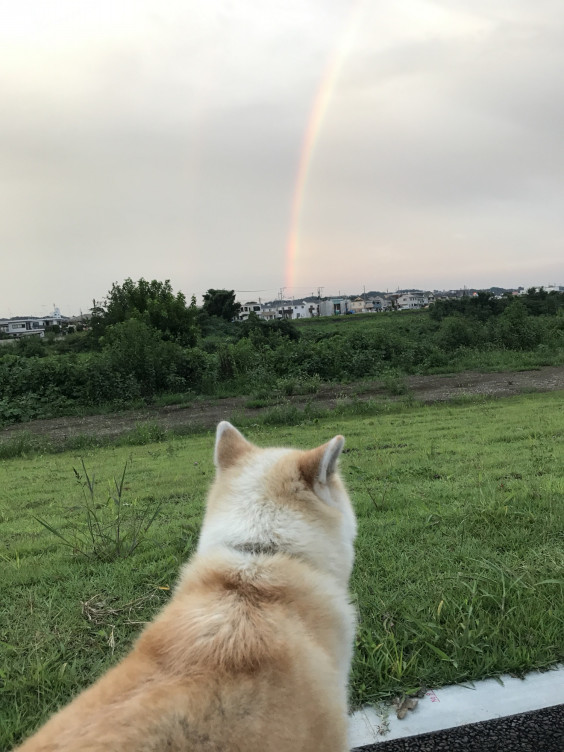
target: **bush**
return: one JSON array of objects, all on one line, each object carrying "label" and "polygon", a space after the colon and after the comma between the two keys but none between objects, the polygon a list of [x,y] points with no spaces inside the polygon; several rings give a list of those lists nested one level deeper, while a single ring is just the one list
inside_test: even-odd
[{"label": "bush", "polygon": [[33,336],[23,336],[18,339],[16,343],[16,353],[25,357],[43,357],[46,353],[45,345],[41,337],[37,335]]},{"label": "bush", "polygon": [[438,346],[443,350],[448,352],[456,349],[459,347],[469,347],[474,344],[478,336],[478,329],[476,324],[472,325],[468,318],[465,318],[458,314],[444,318],[441,322],[438,330],[435,336],[435,340]]},{"label": "bush", "polygon": [[493,338],[496,343],[506,348],[516,350],[528,350],[539,344],[541,329],[536,320],[529,316],[527,308],[523,302],[516,300],[509,305],[499,317],[493,322],[492,329]]}]

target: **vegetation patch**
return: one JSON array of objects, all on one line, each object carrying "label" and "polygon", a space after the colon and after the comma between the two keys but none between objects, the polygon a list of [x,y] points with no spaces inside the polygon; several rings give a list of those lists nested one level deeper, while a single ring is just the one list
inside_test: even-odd
[{"label": "vegetation patch", "polygon": [[114,284],[104,302],[94,306],[87,329],[57,338],[52,333],[44,340],[28,337],[0,349],[0,426],[63,415],[78,415],[150,405],[190,405],[198,396],[219,397],[246,396],[255,401],[318,393],[322,384],[380,379],[393,397],[408,393],[405,375],[479,370],[517,370],[564,363],[564,294],[531,289],[525,296],[498,299],[489,293],[479,293],[476,297],[436,302],[429,310],[312,319],[263,321],[253,314],[244,322],[230,320],[238,313],[233,291],[209,289],[199,310],[193,298],[189,306],[181,293],[174,294],[168,282],[126,280],[122,285]]}]

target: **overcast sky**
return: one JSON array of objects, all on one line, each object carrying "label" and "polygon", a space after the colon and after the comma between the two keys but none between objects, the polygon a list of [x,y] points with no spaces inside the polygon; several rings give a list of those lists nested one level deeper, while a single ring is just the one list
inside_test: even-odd
[{"label": "overcast sky", "polygon": [[[359,0],[50,0],[0,0],[0,316],[48,313],[56,303],[65,315],[85,311],[124,277],[169,280],[188,297],[212,287],[236,288],[240,300],[273,298],[284,284],[296,298],[323,287],[326,294],[376,289],[479,287],[564,283],[564,3],[560,0]],[[300,165],[308,167],[295,226],[291,221]],[[323,84],[327,94],[319,124],[312,134],[313,111]],[[287,269],[288,242],[292,233],[297,241],[295,264]],[[314,148],[303,150],[308,128]]]}]

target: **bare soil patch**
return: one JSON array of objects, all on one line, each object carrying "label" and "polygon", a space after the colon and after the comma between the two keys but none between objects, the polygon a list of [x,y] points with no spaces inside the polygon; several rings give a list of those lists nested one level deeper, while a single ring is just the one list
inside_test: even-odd
[{"label": "bare soil patch", "polygon": [[[133,429],[140,424],[151,422],[166,430],[191,427],[212,428],[221,420],[232,418],[234,413],[250,416],[257,415],[271,408],[244,408],[249,397],[234,397],[218,400],[197,400],[189,406],[148,407],[143,409],[105,415],[73,416],[42,420],[11,426],[0,431],[0,441],[4,441],[23,431],[47,437],[56,442],[62,442],[69,438],[80,435],[92,435],[100,437],[115,437]],[[415,399],[424,403],[446,401],[460,397],[482,395],[492,397],[510,396],[526,392],[564,390],[564,366],[551,366],[536,370],[487,373],[468,371],[450,375],[426,375],[406,376],[405,381],[409,392]],[[358,384],[339,384],[323,386],[316,395],[287,397],[287,401],[300,405],[310,401],[329,409],[345,398],[355,396],[358,400],[379,399],[397,399],[378,380],[364,384],[360,390]]]}]

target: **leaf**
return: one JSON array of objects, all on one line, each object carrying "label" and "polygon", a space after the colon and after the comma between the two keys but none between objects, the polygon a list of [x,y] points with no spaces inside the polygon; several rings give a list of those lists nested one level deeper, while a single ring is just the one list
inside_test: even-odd
[{"label": "leaf", "polygon": [[428,642],[424,643],[443,660],[450,662],[452,662],[452,658],[447,655],[446,653],[436,646]]}]

